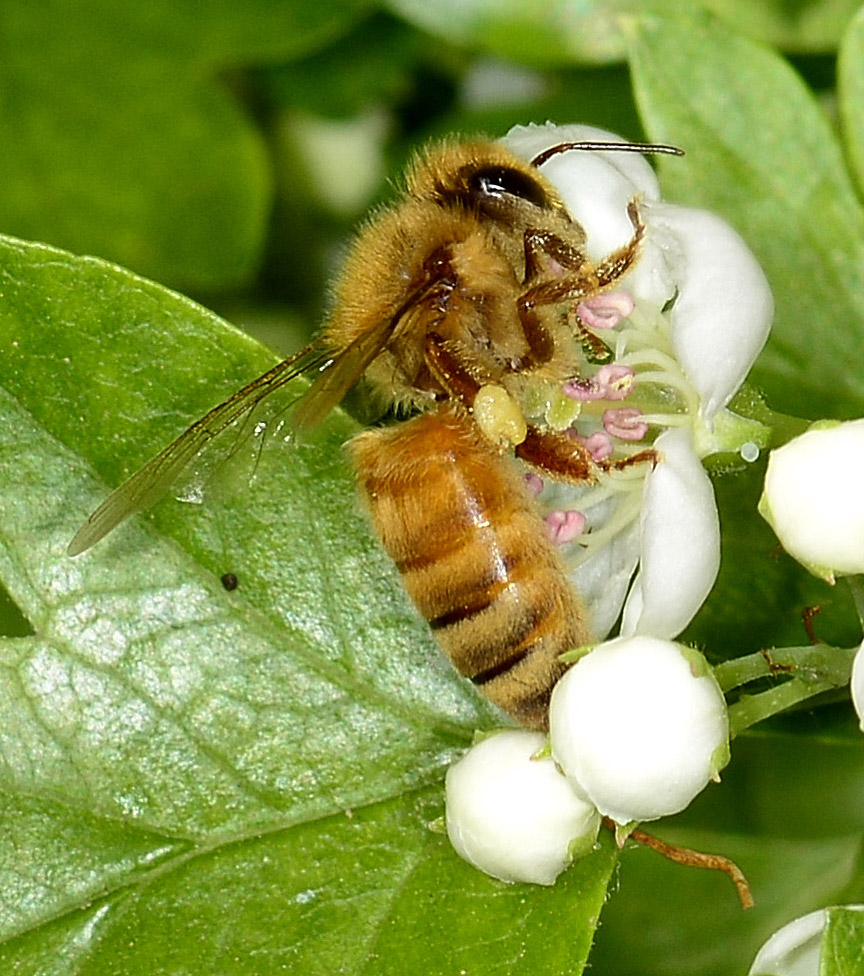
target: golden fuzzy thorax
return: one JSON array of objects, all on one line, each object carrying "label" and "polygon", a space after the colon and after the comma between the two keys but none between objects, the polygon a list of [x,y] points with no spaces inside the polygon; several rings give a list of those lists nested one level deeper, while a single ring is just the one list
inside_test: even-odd
[{"label": "golden fuzzy thorax", "polygon": [[[367,370],[366,377],[384,402],[426,410],[441,387],[423,371],[423,343],[429,331],[435,330],[449,346],[463,353],[470,372],[480,382],[501,382],[518,387],[518,373],[508,373],[508,365],[523,358],[529,349],[516,309],[525,274],[524,231],[529,228],[567,236],[580,249],[584,243],[583,230],[570,219],[555,190],[535,170],[493,142],[452,143],[416,159],[406,178],[406,194],[397,204],[381,212],[361,231],[350,253],[336,291],[334,310],[323,339],[334,350],[344,349],[378,322],[398,317],[399,321],[387,346]],[[515,198],[501,220],[483,219],[464,199],[466,188],[460,174],[482,164],[506,166],[518,170],[539,186],[549,202],[544,211]],[[436,302],[411,301],[428,281],[424,268],[430,256],[446,249],[450,267],[458,285],[448,297],[446,311]],[[543,369],[552,378],[565,380],[572,357],[572,330],[556,315],[547,324],[556,331],[556,356]]]}]

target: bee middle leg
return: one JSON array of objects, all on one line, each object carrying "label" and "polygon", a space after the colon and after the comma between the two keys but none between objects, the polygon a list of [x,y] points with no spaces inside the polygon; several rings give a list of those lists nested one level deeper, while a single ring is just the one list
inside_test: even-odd
[{"label": "bee middle leg", "polygon": [[527,426],[521,407],[506,389],[491,377],[483,381],[477,378],[483,374],[476,369],[472,370],[470,360],[446,344],[441,335],[430,331],[426,336],[424,354],[426,367],[445,392],[448,398],[462,405],[473,418],[481,432],[491,443],[499,448],[519,444],[524,438]]}]

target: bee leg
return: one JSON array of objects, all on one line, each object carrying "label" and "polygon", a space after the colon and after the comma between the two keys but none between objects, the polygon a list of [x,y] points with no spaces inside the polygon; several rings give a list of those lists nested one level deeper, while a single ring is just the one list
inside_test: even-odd
[{"label": "bee leg", "polygon": [[428,332],[425,339],[424,360],[429,371],[451,399],[455,399],[470,410],[482,385],[475,377],[465,362],[463,357],[454,352],[452,348],[448,348],[442,336],[435,332]]},{"label": "bee leg", "polygon": [[599,473],[614,470],[623,470],[639,463],[655,463],[658,459],[657,453],[651,448],[622,459],[595,459],[585,444],[564,432],[544,430],[529,424],[524,440],[515,447],[515,455],[527,463],[560,479],[575,483],[589,484],[596,481]]},{"label": "bee leg", "polygon": [[429,332],[425,341],[425,360],[428,370],[446,392],[449,398],[461,404],[473,418],[482,433],[496,446],[505,447],[520,443],[524,439],[527,427],[521,408],[515,399],[499,384],[493,382],[481,383],[465,358],[447,346],[440,334]]},{"label": "bee leg", "polygon": [[587,447],[579,441],[565,433],[542,430],[530,424],[525,438],[515,449],[516,456],[533,467],[549,473],[563,480],[578,483],[590,483],[596,481],[598,466]]},{"label": "bee leg", "polygon": [[563,271],[572,271],[580,269],[588,263],[588,258],[584,251],[551,232],[528,228],[523,234],[525,269],[523,285],[527,287],[541,279],[547,280],[551,277],[560,277]]},{"label": "bee leg", "polygon": [[638,209],[637,201],[633,198],[628,205],[627,212],[634,230],[633,236],[626,244],[598,262],[594,267],[594,273],[599,288],[604,289],[615,283],[633,267],[638,257],[639,247],[645,232],[645,227]]},{"label": "bee leg", "polygon": [[[554,341],[540,319],[538,308],[566,304],[575,309],[580,302],[615,284],[635,263],[644,229],[635,201],[631,201],[627,210],[634,228],[633,237],[623,246],[596,264],[589,262],[582,250],[569,244],[556,235],[544,231],[528,230],[524,234],[525,257],[525,284],[530,286],[518,299],[517,310],[528,347],[527,351],[512,367],[514,371],[532,370],[548,362],[554,354]],[[596,362],[607,362],[612,354],[601,340],[595,338],[576,311],[577,334],[581,337],[589,355]],[[550,270],[555,277],[549,278]]]},{"label": "bee leg", "polygon": [[532,297],[537,290],[538,278],[548,282],[551,273],[554,285],[560,283],[562,272],[577,270],[586,265],[587,258],[583,251],[550,232],[534,229],[527,229],[523,237],[525,260],[524,284],[528,290],[516,306],[528,348],[527,352],[511,365],[511,372],[521,372],[534,369],[550,361],[554,354],[554,341],[541,321],[536,309],[537,304],[553,304],[554,300],[549,302],[533,301]]},{"label": "bee leg", "polygon": [[633,236],[628,242],[597,263],[592,264],[583,248],[575,246],[552,232],[529,228],[524,233],[523,240],[525,259],[525,269],[523,285],[530,286],[542,280],[559,279],[567,276],[567,272],[579,274],[587,270],[596,281],[598,287],[602,288],[612,284],[632,267],[638,255],[638,247],[646,231],[635,198],[628,203],[627,212],[634,230]]},{"label": "bee leg", "polygon": [[[634,234],[627,243],[596,263],[589,262],[580,250],[569,246],[554,235],[530,231],[526,232],[526,255],[530,249],[537,249],[560,266],[560,273],[550,279],[547,272],[543,279],[530,287],[521,295],[518,304],[519,315],[523,322],[529,321],[536,308],[549,305],[577,303],[611,287],[632,268],[638,258],[639,246],[645,231],[635,199],[628,206],[628,215],[634,228]],[[539,263],[536,253],[529,262],[526,256],[526,272],[530,268],[533,275],[539,276]],[[531,283],[526,273],[526,284]]]}]

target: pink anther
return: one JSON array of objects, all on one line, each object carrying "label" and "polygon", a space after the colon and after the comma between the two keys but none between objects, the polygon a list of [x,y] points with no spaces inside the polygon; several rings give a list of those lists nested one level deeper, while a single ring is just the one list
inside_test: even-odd
[{"label": "pink anther", "polygon": [[551,542],[556,545],[564,545],[577,539],[584,531],[586,520],[583,514],[574,510],[556,510],[546,515],[546,521],[548,536]]},{"label": "pink anther", "polygon": [[524,481],[530,494],[536,497],[541,493],[544,487],[544,483],[542,478],[534,472],[529,472],[524,475]]},{"label": "pink anther", "polygon": [[636,385],[635,372],[631,367],[617,363],[610,363],[600,367],[595,375],[594,380],[603,391],[603,398],[614,401],[624,399],[632,393]]},{"label": "pink anther", "polygon": [[608,292],[596,295],[579,303],[576,310],[577,315],[583,323],[593,329],[604,330],[613,328],[619,324],[621,320],[631,314],[635,306],[634,300],[630,294],[625,292]]},{"label": "pink anther", "polygon": [[647,423],[642,420],[642,411],[637,408],[613,408],[605,411],[603,415],[603,425],[607,433],[622,440],[633,441],[642,440],[646,435],[649,428]]},{"label": "pink anther", "polygon": [[565,396],[583,402],[594,401],[603,399],[614,401],[625,399],[635,389],[636,381],[633,369],[623,364],[613,363],[601,366],[592,377],[571,379],[565,382],[562,387],[562,391]]},{"label": "pink anther", "polygon": [[589,452],[594,461],[601,461],[610,456],[613,452],[613,445],[609,434],[604,431],[597,431],[582,440],[582,443]]}]

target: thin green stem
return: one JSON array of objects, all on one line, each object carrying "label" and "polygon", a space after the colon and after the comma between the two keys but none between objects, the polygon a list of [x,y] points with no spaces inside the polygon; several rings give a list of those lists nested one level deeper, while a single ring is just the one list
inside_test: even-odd
[{"label": "thin green stem", "polygon": [[794,678],[769,690],[753,696],[746,696],[729,708],[730,735],[733,738],[746,728],[786,710],[799,703],[824,692],[831,690],[837,686],[828,681],[814,682]]},{"label": "thin green stem", "polygon": [[724,693],[760,678],[772,677],[780,680],[774,687],[753,695],[745,695],[729,708],[730,730],[733,737],[743,730],[763,720],[824,692],[844,687],[850,680],[852,664],[858,648],[843,649],[820,644],[813,646],[786,648],[751,655],[722,663],[713,670]]},{"label": "thin green stem", "polygon": [[724,693],[760,678],[790,675],[813,683],[827,681],[834,687],[840,687],[849,682],[852,661],[858,648],[845,649],[823,644],[818,644],[765,651],[726,661],[715,666],[714,675]]},{"label": "thin green stem", "polygon": [[729,405],[729,409],[740,416],[757,421],[771,430],[771,447],[776,448],[805,432],[811,426],[812,421],[775,412],[768,407],[760,393],[754,388],[744,383]]}]

